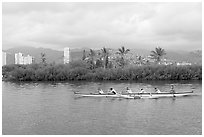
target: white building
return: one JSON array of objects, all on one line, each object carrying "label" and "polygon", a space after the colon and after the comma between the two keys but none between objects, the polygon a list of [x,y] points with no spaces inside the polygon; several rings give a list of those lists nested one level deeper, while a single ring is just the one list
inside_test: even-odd
[{"label": "white building", "polygon": [[32,64],[33,57],[29,55],[25,56],[24,57],[22,53],[15,53],[15,64],[24,64],[24,65],[28,64]]},{"label": "white building", "polygon": [[20,53],[15,53],[15,64],[24,64],[23,54],[19,52]]},{"label": "white building", "polygon": [[70,48],[69,47],[65,47],[64,50],[64,64],[69,63],[70,59]]},{"label": "white building", "polygon": [[28,64],[32,64],[33,58],[32,60],[32,56],[28,55],[24,57],[24,63],[23,61],[24,65]]},{"label": "white building", "polygon": [[2,66],[6,65],[6,52],[2,52]]},{"label": "white building", "polygon": [[177,66],[179,66],[192,65],[191,63],[185,62],[179,62],[178,61]]}]

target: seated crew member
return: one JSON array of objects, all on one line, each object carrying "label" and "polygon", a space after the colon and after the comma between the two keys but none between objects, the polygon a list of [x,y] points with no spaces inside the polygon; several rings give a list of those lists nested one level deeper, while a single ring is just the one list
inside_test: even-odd
[{"label": "seated crew member", "polygon": [[98,93],[100,94],[104,94],[103,90],[100,88],[98,88]]},{"label": "seated crew member", "polygon": [[126,89],[127,94],[128,93],[133,93],[131,89],[128,87]]},{"label": "seated crew member", "polygon": [[144,89],[142,87],[141,90],[139,93],[145,93]]},{"label": "seated crew member", "polygon": [[161,93],[161,91],[157,88],[155,88],[155,92],[157,93]]},{"label": "seated crew member", "polygon": [[170,93],[175,93],[174,86],[175,85],[171,85],[171,88]]},{"label": "seated crew member", "polygon": [[110,88],[108,94],[117,94],[117,92],[112,88]]}]

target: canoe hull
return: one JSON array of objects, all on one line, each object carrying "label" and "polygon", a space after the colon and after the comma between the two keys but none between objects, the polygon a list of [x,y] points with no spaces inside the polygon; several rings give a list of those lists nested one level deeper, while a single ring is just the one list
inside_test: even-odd
[{"label": "canoe hull", "polygon": [[105,97],[120,98],[134,99],[147,98],[156,98],[171,97],[179,97],[192,95],[193,91],[191,92],[187,92],[171,93],[166,92],[160,93],[139,93],[123,94],[88,94],[76,93],[74,94],[82,97]]},{"label": "canoe hull", "polygon": [[142,98],[154,98],[169,97],[179,97],[192,95],[193,91],[189,92],[186,92],[172,93],[165,92],[161,93],[131,93],[130,96],[138,96]]},{"label": "canoe hull", "polygon": [[135,97],[134,96],[126,95],[122,95],[118,94],[120,95],[115,94],[111,95],[113,94],[82,94],[78,93],[76,94],[75,92],[75,96],[76,95],[83,97],[108,97],[117,98],[121,98],[134,99]]}]

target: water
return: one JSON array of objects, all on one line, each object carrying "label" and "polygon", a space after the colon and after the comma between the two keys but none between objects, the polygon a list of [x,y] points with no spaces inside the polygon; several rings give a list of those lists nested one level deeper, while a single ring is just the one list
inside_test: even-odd
[{"label": "water", "polygon": [[[3,103],[2,108],[2,126],[3,134],[8,134],[12,135],[21,134],[56,134],[91,134],[96,135],[100,134],[119,135],[125,135],[129,134],[134,135],[148,135],[152,134],[173,135],[198,135],[202,134],[202,84],[198,81],[193,81],[169,82],[142,82],[138,83],[130,82],[83,82],[61,83],[22,83],[2,82],[2,89],[3,95],[2,99]],[[74,96],[73,91],[79,91],[83,93],[87,93],[94,92],[99,87],[106,91],[109,87],[114,87],[117,91],[121,91],[128,86],[134,91],[138,91],[139,88],[143,88],[147,91],[153,91],[153,87],[157,87],[162,91],[168,91],[170,87],[170,84],[175,84],[176,91],[189,91],[194,90],[195,94],[194,96],[182,97],[173,99],[171,98],[149,99],[134,99],[93,98],[87,97],[81,98]]]}]

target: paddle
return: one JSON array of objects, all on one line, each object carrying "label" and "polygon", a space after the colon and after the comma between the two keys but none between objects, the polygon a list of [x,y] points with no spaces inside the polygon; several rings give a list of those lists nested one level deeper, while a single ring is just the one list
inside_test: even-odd
[{"label": "paddle", "polygon": [[79,92],[78,91],[74,91],[73,90],[74,94],[79,94]]}]

